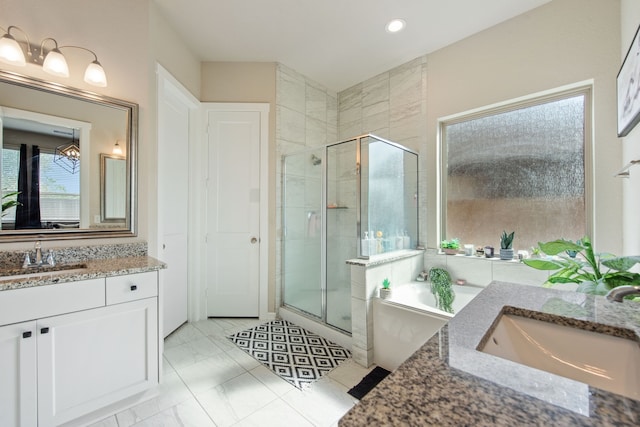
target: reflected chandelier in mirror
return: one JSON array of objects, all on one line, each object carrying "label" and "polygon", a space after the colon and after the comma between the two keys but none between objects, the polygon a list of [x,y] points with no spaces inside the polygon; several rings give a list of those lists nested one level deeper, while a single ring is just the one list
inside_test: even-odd
[{"label": "reflected chandelier in mirror", "polygon": [[[36,239],[63,239],[125,237],[136,236],[136,163],[138,120],[138,108],[137,104],[54,83],[0,70],[0,147],[3,151],[0,166],[0,188],[2,193],[3,207],[0,234],[0,241],[24,241]],[[120,175],[118,187],[106,195],[102,165],[105,155],[111,155],[116,145],[123,153],[118,155]],[[110,201],[118,200],[118,214],[104,214],[113,208],[104,205]]]}]

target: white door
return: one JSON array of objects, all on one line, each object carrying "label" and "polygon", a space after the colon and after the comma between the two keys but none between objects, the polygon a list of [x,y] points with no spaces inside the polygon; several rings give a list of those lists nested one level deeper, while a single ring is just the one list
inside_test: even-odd
[{"label": "white door", "polygon": [[190,112],[198,107],[192,103],[184,93],[184,89],[161,72],[158,76],[158,224],[159,258],[169,266],[160,272],[160,285],[163,290],[163,332],[164,338],[188,320],[188,221],[189,191],[189,166]]},{"label": "white door", "polygon": [[208,167],[207,210],[208,214],[207,229],[207,316],[212,317],[258,317],[260,298],[260,163],[261,113],[257,111],[208,111]]}]

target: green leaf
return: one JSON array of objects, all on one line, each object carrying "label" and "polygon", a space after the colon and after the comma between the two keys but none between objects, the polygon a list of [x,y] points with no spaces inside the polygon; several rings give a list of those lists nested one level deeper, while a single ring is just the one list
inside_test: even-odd
[{"label": "green leaf", "polygon": [[621,272],[606,274],[603,280],[604,280],[609,287],[610,288],[614,288],[619,286],[630,285],[640,285],[640,274],[637,273]]},{"label": "green leaf", "polygon": [[540,270],[556,270],[566,267],[556,261],[539,259],[523,259],[523,263],[533,268]]},{"label": "green leaf", "polygon": [[549,277],[548,282],[551,283],[555,284],[568,283],[580,283],[580,280],[579,280],[575,278],[559,276],[553,277]]},{"label": "green leaf", "polygon": [[636,264],[640,263],[640,256],[629,256],[623,257],[611,258],[601,261],[603,265],[612,269],[619,271],[627,271],[633,267]]},{"label": "green leaf", "polygon": [[584,236],[582,239],[582,243],[584,247],[584,257],[591,267],[593,269],[594,275],[598,281],[602,277],[601,273],[599,269],[599,264],[596,260],[594,254],[592,245],[588,236]]},{"label": "green leaf", "polygon": [[585,249],[584,247],[572,242],[562,239],[557,240],[544,243],[540,242],[539,245],[540,249],[545,253],[549,255],[556,255],[567,250],[581,251]]}]

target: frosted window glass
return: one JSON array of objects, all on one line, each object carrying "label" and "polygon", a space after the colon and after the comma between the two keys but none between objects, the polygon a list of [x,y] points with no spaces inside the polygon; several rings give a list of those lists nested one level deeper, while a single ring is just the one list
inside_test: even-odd
[{"label": "frosted window glass", "polygon": [[570,97],[448,125],[444,129],[445,144],[447,152],[446,177],[446,238],[458,237],[462,242],[480,246],[491,245],[499,249],[499,237],[503,230],[515,231],[514,249],[528,249],[539,242],[563,238],[575,240],[586,234],[585,183],[585,94]]}]

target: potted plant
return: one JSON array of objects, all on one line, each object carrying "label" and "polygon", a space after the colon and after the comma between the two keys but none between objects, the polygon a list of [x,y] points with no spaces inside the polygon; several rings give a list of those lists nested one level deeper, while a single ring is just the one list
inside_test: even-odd
[{"label": "potted plant", "polygon": [[435,297],[437,308],[450,313],[454,312],[452,305],[455,298],[455,294],[453,290],[451,278],[447,270],[442,268],[434,267],[429,270],[429,276],[431,283],[431,291]]},{"label": "potted plant", "polygon": [[445,254],[452,255],[454,255],[458,253],[460,248],[460,244],[459,239],[455,238],[454,239],[448,240],[442,240],[440,246],[442,250]]},{"label": "potted plant", "polygon": [[[555,271],[548,279],[544,286],[549,287],[559,283],[574,283],[578,285],[577,290],[589,294],[604,295],[610,290],[616,287],[626,285],[640,285],[640,274],[628,271],[635,265],[640,263],[640,256],[617,257],[611,254],[602,253],[594,253],[589,237],[585,237],[575,243],[562,239],[539,244],[540,249],[546,254],[557,257],[549,259],[527,259],[522,261],[527,265],[540,270]],[[576,258],[564,255],[567,251],[576,251]],[[607,267],[607,270],[603,271],[602,266]]]},{"label": "potted plant", "polygon": [[382,283],[382,288],[379,289],[379,294],[380,298],[385,299],[387,299],[391,297],[391,295],[390,282],[388,278],[385,278]]},{"label": "potted plant", "polygon": [[513,245],[513,241],[515,232],[510,232],[512,233],[508,234],[504,230],[501,237],[500,260],[512,260],[514,254]]}]

